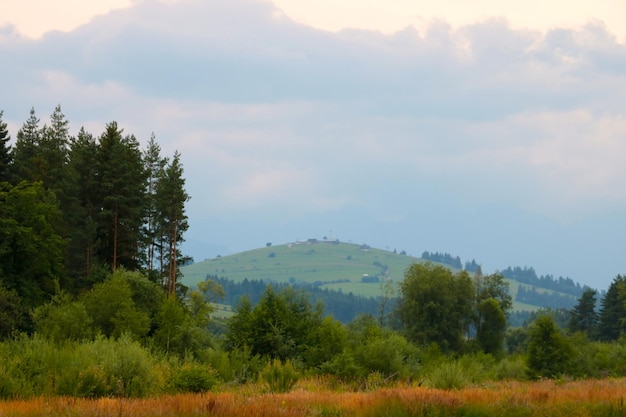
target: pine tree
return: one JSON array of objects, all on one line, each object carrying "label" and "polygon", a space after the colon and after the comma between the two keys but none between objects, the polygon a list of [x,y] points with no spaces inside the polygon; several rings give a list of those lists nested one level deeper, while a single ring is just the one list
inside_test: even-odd
[{"label": "pine tree", "polygon": [[144,218],[146,178],[138,142],[134,136],[128,136],[122,137],[123,130],[118,128],[116,121],[107,124],[106,129],[100,138],[97,156],[97,172],[96,181],[99,189],[98,195],[99,201],[98,236],[101,241],[99,257],[114,270],[121,265],[130,270],[135,270],[139,268],[139,244],[141,228]]},{"label": "pine tree", "polygon": [[38,160],[40,160],[40,170],[38,179],[42,181],[46,187],[55,193],[62,204],[64,204],[63,191],[66,185],[66,167],[68,160],[69,130],[69,122],[62,113],[61,106],[57,104],[50,118],[50,126],[46,125],[42,128],[42,132],[37,149]]},{"label": "pine tree", "polygon": [[148,276],[155,281],[157,258],[158,252],[161,252],[162,231],[159,227],[158,216],[158,206],[157,185],[159,180],[163,175],[164,168],[167,163],[167,159],[160,156],[161,150],[155,139],[153,132],[146,148],[143,153],[143,162],[147,177],[146,186],[146,207],[144,225],[142,230],[145,261]]},{"label": "pine tree", "polygon": [[172,295],[176,291],[179,266],[181,260],[179,246],[183,241],[183,233],[189,228],[185,208],[185,204],[190,198],[185,189],[185,181],[182,175],[183,171],[179,153],[175,152],[173,159],[165,168],[157,184],[158,213],[160,226],[164,234],[165,265],[168,271],[163,271],[166,277],[168,294]]},{"label": "pine tree", "polygon": [[4,111],[0,110],[0,182],[8,182],[11,180],[9,171],[12,161],[11,151],[11,147],[8,142],[10,141],[10,137],[9,133],[7,129],[7,124],[2,121],[3,112]]},{"label": "pine tree", "polygon": [[18,132],[15,146],[13,150],[12,180],[15,185],[22,181],[34,181],[41,180],[39,173],[42,171],[40,167],[42,162],[37,156],[37,148],[40,142],[42,133],[39,127],[40,119],[36,117],[34,108],[31,108],[29,118]]},{"label": "pine tree", "polygon": [[617,340],[625,330],[626,320],[626,276],[618,275],[611,284],[604,297],[601,302],[601,308],[600,312],[597,336],[599,340],[608,341],[613,340]]},{"label": "pine tree", "polygon": [[95,138],[82,127],[76,138],[70,138],[68,170],[68,186],[65,194],[72,209],[67,217],[67,225],[70,238],[67,256],[67,272],[72,281],[72,291],[78,291],[90,286],[97,280],[96,273],[103,262],[99,262],[96,256],[98,246],[97,231],[97,225],[99,210],[99,200],[97,180],[97,162],[98,144]]},{"label": "pine tree", "polygon": [[586,289],[578,300],[578,303],[570,313],[570,320],[568,330],[573,333],[576,332],[583,332],[591,336],[595,331],[598,320],[598,315],[595,309],[596,307],[596,297],[597,291],[592,289]]}]

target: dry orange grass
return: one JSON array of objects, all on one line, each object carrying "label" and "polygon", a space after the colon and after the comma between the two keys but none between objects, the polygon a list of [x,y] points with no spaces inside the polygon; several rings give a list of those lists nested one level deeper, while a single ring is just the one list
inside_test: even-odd
[{"label": "dry orange grass", "polygon": [[319,387],[305,381],[294,391],[284,394],[261,393],[254,386],[230,392],[167,396],[144,399],[112,399],[38,398],[26,401],[0,401],[0,417],[56,416],[95,417],[124,416],[146,417],[150,416],[173,417],[205,416],[224,417],[263,417],[267,416],[304,417],[329,415],[367,417],[398,410],[394,415],[420,416],[428,410],[453,411],[461,407],[472,407],[495,416],[507,415],[513,410],[526,410],[526,415],[552,415],[583,416],[598,415],[597,406],[612,406],[622,413],[626,413],[623,407],[626,394],[626,379],[608,379],[559,383],[552,381],[543,381],[531,383],[506,382],[454,391],[447,391],[407,386],[382,389],[370,392],[341,392]]}]

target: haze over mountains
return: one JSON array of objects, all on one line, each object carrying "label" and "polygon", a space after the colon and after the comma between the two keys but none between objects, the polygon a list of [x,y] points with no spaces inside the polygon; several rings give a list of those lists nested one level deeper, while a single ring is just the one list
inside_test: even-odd
[{"label": "haze over mountains", "polygon": [[603,290],[617,274],[626,272],[623,239],[626,223],[626,164],[622,163],[626,150],[626,44],[599,20],[575,28],[554,27],[544,32],[518,29],[497,16],[453,29],[443,18],[420,29],[408,27],[389,34],[363,30],[324,31],[296,22],[271,3],[246,0],[143,1],[98,17],[71,32],[51,32],[38,39],[23,38],[12,25],[0,28],[0,53],[7,64],[0,66],[1,107],[13,138],[33,105],[43,121],[60,102],[75,134],[82,124],[96,135],[112,120],[145,143],[153,130],[167,155],[180,150],[191,200],[188,205],[191,226],[183,250],[198,261],[265,245],[326,236],[419,256],[424,250],[447,252],[481,262],[486,273],[512,265],[533,266],[539,274],[561,275]]}]

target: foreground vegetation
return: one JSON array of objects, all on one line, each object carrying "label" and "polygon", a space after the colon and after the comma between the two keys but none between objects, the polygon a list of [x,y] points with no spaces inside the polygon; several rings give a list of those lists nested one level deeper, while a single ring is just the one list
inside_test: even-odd
[{"label": "foreground vegetation", "polygon": [[0,402],[0,415],[19,417],[42,416],[136,416],[176,416],[180,417],[203,416],[225,417],[270,416],[302,417],[315,416],[339,417],[344,416],[394,416],[398,417],[411,416],[580,416],[620,416],[625,414],[624,399],[626,380],[620,379],[565,382],[544,381],[528,383],[506,382],[450,391],[404,385],[382,388],[367,392],[353,392],[347,387],[328,387],[328,381],[321,379],[312,379],[301,382],[292,392],[281,394],[265,393],[255,385],[216,393],[184,394],[145,399],[80,399],[64,397],[52,398],[39,397],[28,401],[15,400]]}]

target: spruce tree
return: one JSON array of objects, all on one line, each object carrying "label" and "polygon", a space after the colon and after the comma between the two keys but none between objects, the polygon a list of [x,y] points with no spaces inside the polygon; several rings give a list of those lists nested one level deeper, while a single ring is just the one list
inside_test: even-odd
[{"label": "spruce tree", "polygon": [[29,117],[18,132],[14,149],[13,150],[12,181],[15,185],[22,181],[37,181],[42,179],[39,174],[41,171],[41,161],[37,159],[37,151],[41,138],[42,132],[39,127],[40,119],[36,116],[34,108],[31,108]]},{"label": "spruce tree", "polygon": [[176,291],[181,259],[179,245],[184,241],[183,234],[189,227],[185,210],[185,204],[190,198],[185,189],[185,180],[182,175],[183,171],[179,153],[175,152],[173,159],[165,168],[157,184],[158,214],[160,227],[163,231],[165,256],[165,264],[166,270],[162,271],[166,278],[168,294],[172,295]]},{"label": "spruce tree", "polygon": [[592,336],[595,331],[598,320],[598,315],[596,311],[596,297],[597,291],[592,289],[586,289],[578,300],[578,303],[570,313],[570,320],[568,330],[573,333],[576,332],[582,332]]},{"label": "spruce tree", "polygon": [[72,211],[66,216],[68,231],[70,236],[67,257],[67,272],[72,281],[70,290],[78,292],[88,287],[103,278],[98,272],[104,263],[96,258],[98,247],[97,227],[100,208],[97,179],[97,162],[98,144],[95,138],[82,127],[77,136],[70,139],[68,170],[68,186],[65,194]]},{"label": "spruce tree", "polygon": [[134,136],[122,136],[123,130],[118,128],[116,121],[107,124],[105,132],[100,136],[97,157],[97,171],[96,182],[99,188],[98,193],[99,203],[98,236],[101,242],[99,249],[99,257],[114,270],[119,266],[124,266],[131,270],[136,270],[140,267],[139,250],[140,233],[144,218],[146,178],[138,142]]},{"label": "spruce tree", "polygon": [[158,279],[159,272],[162,268],[157,259],[163,259],[160,255],[162,247],[163,233],[158,220],[158,204],[157,185],[159,180],[163,175],[164,168],[168,159],[161,157],[161,149],[156,140],[153,132],[146,148],[143,152],[143,161],[147,179],[146,184],[146,206],[144,224],[142,231],[142,238],[144,257],[144,261],[148,275],[154,282]]},{"label": "spruce tree", "polygon": [[618,275],[611,284],[604,297],[601,302],[601,308],[600,312],[597,336],[599,340],[606,341],[617,340],[624,331],[626,323],[626,277]]},{"label": "spruce tree", "polygon": [[3,115],[3,111],[0,109],[0,182],[6,182],[10,181],[10,175],[9,171],[11,164],[12,160],[11,151],[11,147],[8,142],[10,141],[10,136],[7,128],[7,124],[2,120]]}]

